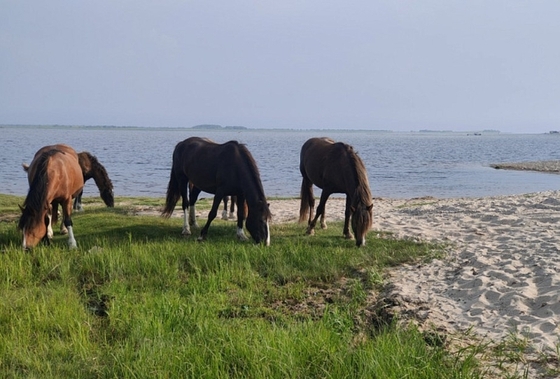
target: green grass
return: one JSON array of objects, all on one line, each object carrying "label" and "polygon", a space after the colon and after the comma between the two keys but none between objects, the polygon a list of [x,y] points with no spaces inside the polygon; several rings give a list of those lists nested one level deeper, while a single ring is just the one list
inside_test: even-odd
[{"label": "green grass", "polygon": [[[235,240],[235,223],[215,220],[209,231],[208,242],[198,243],[195,236],[182,238],[180,219],[129,215],[128,205],[111,209],[85,201],[85,211],[73,215],[78,250],[67,250],[66,237],[56,234],[51,246],[41,245],[29,252],[22,251],[20,233],[12,216],[22,198],[0,195],[0,252],[0,377],[11,378],[479,378],[481,374],[472,350],[466,349],[454,354],[412,326],[403,327],[394,322],[384,323],[376,316],[372,302],[383,281],[384,271],[387,267],[433,255],[436,246],[408,241],[368,238],[368,245],[360,249],[341,236],[341,224],[334,224],[314,237],[305,236],[303,226],[294,224],[276,225],[271,228],[272,244],[269,248]],[[143,199],[142,205],[161,206],[162,199]]]}]

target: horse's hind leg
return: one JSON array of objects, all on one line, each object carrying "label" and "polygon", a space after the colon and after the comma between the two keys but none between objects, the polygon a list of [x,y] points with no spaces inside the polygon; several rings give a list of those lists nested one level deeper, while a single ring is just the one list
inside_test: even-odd
[{"label": "horse's hind leg", "polygon": [[64,224],[68,234],[68,244],[70,249],[73,249],[77,247],[77,244],[74,236],[73,229],[73,225],[71,217],[72,207],[72,199],[71,197],[65,200],[62,204],[63,212],[63,224]]},{"label": "horse's hind leg", "polygon": [[[228,206],[229,196],[225,196],[223,200],[224,206],[224,208],[222,212],[222,219],[224,220],[228,220]],[[232,199],[232,204],[233,202],[233,197]]]},{"label": "horse's hind leg", "polygon": [[[55,225],[58,221],[58,207],[59,203],[57,201],[53,201],[51,205],[52,205],[51,216],[52,214],[52,219],[50,223],[49,224],[51,227],[51,234],[52,232],[52,225]],[[63,235],[67,235],[68,231],[64,223],[62,222],[61,221],[60,228],[60,233]],[[64,210],[63,208],[63,212],[64,214]]]},{"label": "horse's hind leg", "polygon": [[208,232],[209,227],[211,223],[215,218],[217,215],[218,209],[223,198],[223,196],[218,194],[215,194],[212,207],[208,215],[208,218],[206,223],[202,229],[201,230],[200,236],[198,237],[198,241],[202,241],[205,240]]},{"label": "horse's hind leg", "polygon": [[318,207],[317,208],[316,213],[314,217],[310,222],[307,229],[306,233],[309,235],[313,235],[314,231],[317,221],[320,217],[324,215],[326,203],[331,193],[330,192],[323,189]]},{"label": "horse's hind leg", "polygon": [[[190,226],[188,220],[189,196],[189,188],[188,188],[190,184],[186,185],[180,184],[179,186],[179,190],[182,200],[183,220],[183,224],[182,235],[187,236],[191,234]],[[188,180],[185,181],[188,183]],[[191,191],[192,193],[192,188]]]}]

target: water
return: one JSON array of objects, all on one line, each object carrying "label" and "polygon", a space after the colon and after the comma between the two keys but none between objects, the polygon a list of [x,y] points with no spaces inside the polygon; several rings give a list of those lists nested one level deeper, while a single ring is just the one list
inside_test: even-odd
[{"label": "water", "polygon": [[[258,163],[266,196],[298,196],[301,182],[299,170],[299,153],[302,145],[309,137],[326,136],[352,145],[366,164],[373,195],[377,197],[408,198],[425,196],[446,197],[473,197],[527,193],[560,189],[560,175],[518,171],[496,170],[489,167],[492,163],[515,162],[560,159],[560,135],[497,134],[469,135],[465,133],[401,133],[354,131],[225,130],[160,129],[156,128],[136,129],[111,128],[29,128],[5,127],[0,129],[0,193],[26,195],[28,188],[27,178],[20,164],[30,162],[36,151],[42,146],[58,143],[67,143],[79,151],[90,151],[105,166],[114,185],[116,196],[142,196],[165,197],[172,160],[172,152],[177,143],[193,135],[209,138],[219,143],[234,139],[246,144]],[[85,196],[99,195],[94,180],[89,180],[85,187]]]}]

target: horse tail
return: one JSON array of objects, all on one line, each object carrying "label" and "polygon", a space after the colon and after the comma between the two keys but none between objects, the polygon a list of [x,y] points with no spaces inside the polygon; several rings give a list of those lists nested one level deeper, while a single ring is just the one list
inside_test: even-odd
[{"label": "horse tail", "polygon": [[313,197],[313,191],[311,183],[308,178],[304,176],[302,182],[300,194],[301,196],[299,223],[306,221],[309,215],[311,204]]},{"label": "horse tail", "polygon": [[174,172],[174,168],[172,166],[167,192],[166,199],[166,203],[164,208],[162,212],[162,217],[166,217],[166,218],[170,217],[173,212],[176,205],[181,195],[179,183],[177,177]]}]

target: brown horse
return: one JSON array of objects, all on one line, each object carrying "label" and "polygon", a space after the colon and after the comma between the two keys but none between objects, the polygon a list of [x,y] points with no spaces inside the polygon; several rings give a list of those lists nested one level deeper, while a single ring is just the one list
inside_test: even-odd
[{"label": "brown horse", "polygon": [[78,155],[72,148],[66,145],[59,144],[41,148],[36,154],[28,169],[28,178],[30,187],[22,208],[22,215],[19,221],[18,228],[23,231],[23,248],[27,249],[36,246],[43,238],[48,242],[53,237],[52,226],[52,220],[53,214],[52,203],[58,203],[62,204],[64,223],[69,235],[68,243],[70,248],[76,248],[76,241],[74,237],[71,217],[72,207],[72,198],[82,190],[84,184],[82,172],[78,160]]},{"label": "brown horse", "polygon": [[[84,183],[89,179],[93,178],[100,192],[100,195],[107,207],[114,207],[114,200],[113,185],[109,177],[105,168],[98,160],[95,156],[86,151],[78,153],[79,162],[83,175]],[[83,210],[81,199],[82,199],[83,190],[75,197],[73,208],[75,210]]]},{"label": "brown horse", "polygon": [[[300,157],[300,170],[303,178],[301,188],[300,222],[308,218],[307,234],[314,234],[314,230],[318,217],[324,217],[325,206],[329,196],[334,193],[346,193],[346,200],[345,219],[343,233],[346,238],[350,239],[354,238],[349,229],[349,220],[351,215],[352,230],[356,236],[356,243],[358,247],[365,244],[365,237],[372,224],[372,214],[373,202],[365,167],[362,161],[351,146],[340,142],[336,143],[332,140],[327,138],[311,138],[302,145]],[[313,194],[313,184],[322,189],[321,198],[314,218],[313,213],[315,200]],[[322,218],[322,228],[326,226]]]},{"label": "brown horse", "polygon": [[[191,234],[186,212],[190,206],[190,221],[194,221],[194,206],[201,191],[214,194],[213,204],[206,223],[202,230],[198,239],[202,241],[206,238],[209,226],[216,216],[220,203],[225,196],[237,196],[238,215],[237,226],[237,236],[242,240],[247,239],[243,231],[243,224],[245,220],[245,202],[248,209],[246,220],[246,228],[256,243],[270,244],[269,221],[271,216],[255,161],[247,148],[236,141],[230,141],[223,144],[218,144],[207,139],[196,137],[191,137],[177,144],[173,153],[173,161],[167,193],[166,204],[161,216],[169,217],[172,213],[178,200],[182,196],[182,208],[184,212],[184,221],[183,234],[187,235]],[[189,192],[189,181],[193,185]]]}]

